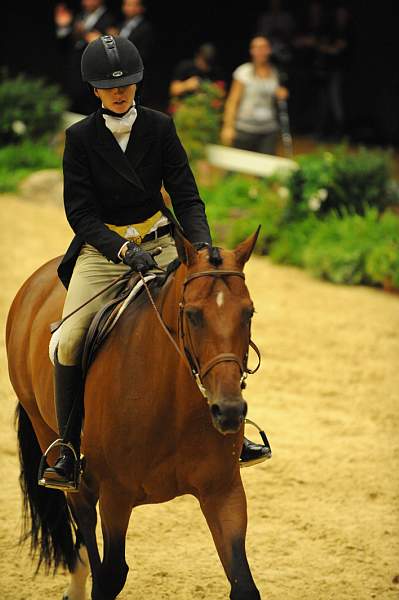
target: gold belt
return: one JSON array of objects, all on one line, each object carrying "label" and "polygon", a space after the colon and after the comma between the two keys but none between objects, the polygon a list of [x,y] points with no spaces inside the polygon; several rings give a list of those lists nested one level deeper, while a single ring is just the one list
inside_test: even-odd
[{"label": "gold belt", "polygon": [[149,233],[152,228],[162,217],[162,213],[159,211],[148,219],[140,223],[123,225],[105,224],[108,228],[116,232],[123,237],[129,241],[133,241],[137,244],[141,243],[143,238]]}]

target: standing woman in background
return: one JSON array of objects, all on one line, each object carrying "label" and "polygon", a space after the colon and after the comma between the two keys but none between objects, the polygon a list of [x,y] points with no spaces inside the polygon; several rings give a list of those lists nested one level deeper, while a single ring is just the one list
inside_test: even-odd
[{"label": "standing woman in background", "polygon": [[275,155],[279,129],[276,100],[285,100],[288,96],[288,90],[280,85],[277,70],[269,63],[272,50],[269,40],[263,36],[256,36],[250,42],[250,54],[252,61],[241,65],[234,71],[231,89],[225,105],[224,122],[221,134],[222,142],[227,145],[232,145],[236,148]]}]

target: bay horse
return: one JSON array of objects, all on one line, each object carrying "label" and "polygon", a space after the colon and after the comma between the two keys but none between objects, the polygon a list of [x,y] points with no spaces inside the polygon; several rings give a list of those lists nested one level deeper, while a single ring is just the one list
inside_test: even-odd
[{"label": "bay horse", "polygon": [[[156,305],[168,330],[182,350],[186,349],[193,362],[200,366],[200,386],[160,326],[154,307],[144,293],[126,310],[102,346],[86,377],[84,403],[85,416],[82,444],[86,465],[78,493],[71,494],[38,486],[37,473],[42,454],[58,436],[53,395],[52,368],[48,355],[49,323],[56,320],[62,311],[65,293],[55,271],[60,259],[54,259],[37,270],[24,284],[13,301],[8,318],[6,336],[10,378],[18,399],[17,422],[21,468],[20,481],[25,501],[25,521],[28,514],[32,549],[47,568],[68,567],[72,579],[63,600],[84,600],[86,576],[92,572],[91,600],[114,600],[123,588],[129,571],[125,559],[125,538],[132,509],[139,505],[165,502],[184,494],[192,494],[198,499],[231,587],[230,600],[260,600],[260,594],[251,575],[245,549],[247,519],[246,498],[240,475],[239,461],[247,405],[241,393],[250,341],[250,324],[254,309],[244,278],[243,269],[253,250],[260,229],[232,251],[215,248],[198,251],[182,237],[179,253],[181,264],[154,295]],[[101,560],[96,540],[96,506],[98,501],[104,546]],[[202,385],[206,393],[206,400],[198,388]]]}]

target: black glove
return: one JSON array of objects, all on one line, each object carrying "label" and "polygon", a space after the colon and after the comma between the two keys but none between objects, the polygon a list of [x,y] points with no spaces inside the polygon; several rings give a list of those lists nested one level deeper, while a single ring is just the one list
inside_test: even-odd
[{"label": "black glove", "polygon": [[127,246],[126,252],[123,258],[123,262],[127,265],[133,270],[141,273],[145,273],[150,269],[158,266],[151,254],[148,252],[141,250],[139,246],[133,242],[129,242]]},{"label": "black glove", "polygon": [[195,242],[192,244],[196,249],[198,251],[206,247],[209,247],[210,245],[209,243],[205,242]]}]

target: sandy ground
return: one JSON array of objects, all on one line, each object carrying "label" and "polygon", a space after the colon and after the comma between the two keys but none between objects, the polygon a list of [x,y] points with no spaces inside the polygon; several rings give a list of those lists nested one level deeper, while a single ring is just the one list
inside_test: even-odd
[{"label": "sandy ground", "polygon": [[[263,353],[263,369],[249,381],[247,395],[251,416],[267,430],[274,452],[273,460],[242,472],[249,503],[248,557],[263,600],[399,599],[399,585],[391,582],[399,572],[399,441],[398,437],[399,353],[399,298],[373,289],[341,287],[317,281],[299,270],[274,266],[267,259],[254,257],[247,266],[248,282],[257,310],[254,323],[254,338]],[[128,560],[131,570],[121,598],[155,600],[227,599],[229,589],[207,528],[194,498],[183,497],[167,504],[138,508],[132,516],[128,538]],[[0,417],[1,472],[0,501],[0,598],[6,600],[60,600],[66,580],[64,574],[36,576],[26,548],[16,546],[20,524],[20,498],[15,434],[12,423],[15,398],[8,379],[2,335],[0,370],[1,390]],[[1,222],[0,265],[0,318],[4,320],[11,301],[21,283],[38,265],[64,250],[71,235],[60,210],[50,205],[34,205],[5,195],[0,198]]]}]

